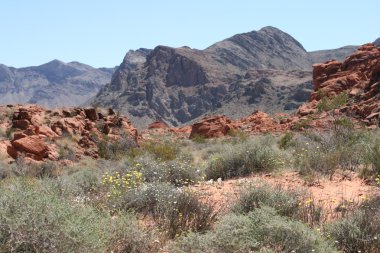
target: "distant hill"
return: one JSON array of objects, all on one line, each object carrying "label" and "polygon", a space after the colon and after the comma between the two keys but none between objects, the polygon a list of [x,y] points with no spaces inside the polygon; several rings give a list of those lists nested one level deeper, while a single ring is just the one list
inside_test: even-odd
[{"label": "distant hill", "polygon": [[332,59],[340,61],[344,61],[346,57],[348,57],[349,56],[359,48],[359,46],[346,46],[337,49],[327,50],[321,50],[309,52],[311,59],[313,63],[321,63]]},{"label": "distant hill", "polygon": [[164,121],[170,125],[180,125],[208,114],[221,113],[233,118],[240,117],[257,109],[272,113],[291,111],[307,100],[312,89],[312,78],[311,69],[312,64],[318,61],[323,62],[330,59],[343,59],[354,51],[356,47],[346,47],[335,50],[331,50],[308,53],[299,42],[288,34],[274,27],[265,27],[259,30],[236,35],[214,44],[204,50],[192,49],[188,47],[174,48],[163,46],[158,46],[152,50],[142,49],[135,51],[129,51],[126,55],[123,62],[116,71],[110,83],[103,88],[91,102],[94,105],[111,107],[129,116],[135,125],[142,127],[157,119]]},{"label": "distant hill", "polygon": [[97,69],[87,65],[77,62],[66,63],[56,60],[54,60],[42,65],[33,67],[17,68],[9,67],[0,64],[0,104],[31,103],[36,103],[47,107],[66,106],[73,106],[82,104],[92,97],[95,96],[101,87],[110,82],[113,73],[116,68],[101,68]]}]

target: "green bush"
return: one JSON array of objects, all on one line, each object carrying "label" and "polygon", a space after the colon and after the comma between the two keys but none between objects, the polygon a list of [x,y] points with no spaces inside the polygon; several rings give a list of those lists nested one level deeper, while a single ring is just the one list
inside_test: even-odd
[{"label": "green bush", "polygon": [[148,252],[150,243],[147,234],[139,228],[136,220],[131,214],[120,214],[114,218],[106,214],[99,213],[90,207],[77,202],[61,194],[63,190],[52,180],[30,180],[21,178],[13,180],[8,180],[1,185],[0,206],[0,252],[104,252],[113,248],[117,243],[129,250],[125,252]]},{"label": "green bush", "polygon": [[306,194],[305,190],[300,189],[298,190],[291,189],[285,190],[280,186],[272,186],[265,183],[261,183],[257,182],[257,183],[246,186],[242,188],[239,198],[235,205],[232,208],[233,212],[245,214],[263,206],[267,206],[275,209],[278,214],[303,221],[311,225],[320,224],[323,220],[323,215],[322,208],[316,205],[311,197]]},{"label": "green bush", "polygon": [[136,160],[137,164],[140,168],[143,174],[143,178],[145,182],[168,182],[172,184],[177,186],[181,186],[193,184],[197,182],[202,179],[200,170],[195,168],[190,161],[182,159],[177,159],[169,161],[164,161],[160,162],[156,160],[152,159],[148,156],[143,156]]},{"label": "green bush", "polygon": [[367,143],[371,141],[368,134],[339,125],[334,128],[333,131],[326,133],[308,132],[295,136],[294,141],[294,166],[299,169],[301,175],[312,179],[320,175],[328,175],[331,177],[337,169],[357,171],[364,164],[365,148],[368,144]]},{"label": "green bush", "polygon": [[198,134],[194,134],[191,138],[191,140],[195,142],[196,143],[206,143],[207,141],[207,139],[203,136]]},{"label": "green bush", "polygon": [[370,174],[373,176],[379,176],[380,174],[380,140],[375,140],[373,144],[369,144],[366,148],[365,151],[365,163],[368,167],[367,170],[371,170],[369,171],[371,172],[366,174]]},{"label": "green bush", "polygon": [[206,178],[211,179],[216,179],[220,177],[224,179],[241,176],[245,176],[255,172],[267,172],[272,171],[280,167],[281,163],[281,154],[274,146],[271,139],[265,138],[260,138],[262,139],[253,140],[235,145],[226,144],[221,152],[212,157],[205,170]]},{"label": "green bush", "polygon": [[364,203],[360,208],[344,218],[333,222],[327,225],[325,233],[335,241],[338,246],[343,252],[352,253],[357,252],[378,253],[380,248],[380,198],[378,197],[373,200]]},{"label": "green bush", "polygon": [[139,187],[126,191],[122,197],[115,199],[112,205],[117,206],[126,210],[133,210],[147,215],[151,215],[160,227],[168,236],[172,238],[187,230],[196,231],[203,231],[210,227],[215,218],[215,214],[211,206],[208,205],[201,202],[196,194],[191,192],[190,190],[178,188],[166,183],[154,183],[152,184],[145,184]]},{"label": "green bush", "polygon": [[106,136],[99,140],[97,140],[97,143],[98,153],[100,157],[109,160],[111,159],[114,160],[120,159],[129,154],[136,146],[136,145],[135,141],[128,136],[129,135],[125,133],[121,135],[121,139],[120,139],[116,141],[111,140]]},{"label": "green bush", "polygon": [[285,150],[293,146],[294,144],[294,143],[293,139],[295,134],[291,132],[287,132],[279,139],[278,144],[278,145],[280,148]]},{"label": "green bush", "polygon": [[316,252],[327,253],[337,252],[334,248],[317,233],[301,222],[292,220],[277,214],[274,209],[267,207],[261,207],[245,215],[230,214],[221,218],[215,225],[214,230],[202,235],[191,233],[189,235],[179,238],[172,246],[172,252],[205,252],[210,253],[223,252],[227,253],[240,252]]},{"label": "green bush", "polygon": [[83,195],[95,190],[99,187],[100,177],[100,172],[93,169],[85,168],[82,169],[77,171],[69,175],[62,177],[61,180],[63,185],[66,190],[67,191],[74,195]]},{"label": "green bush", "polygon": [[150,141],[152,142],[147,142],[142,145],[141,149],[145,151],[154,156],[155,159],[161,161],[168,161],[176,159],[178,154],[179,154],[179,150],[174,142],[156,142]]},{"label": "green bush", "polygon": [[67,145],[61,146],[60,145],[58,152],[60,161],[61,160],[66,160],[66,159],[71,161],[75,161],[77,160],[75,150],[71,148],[66,144]]},{"label": "green bush", "polygon": [[324,111],[328,111],[339,108],[340,107],[348,103],[348,94],[344,92],[330,98],[324,95],[317,106],[317,108],[320,112]]}]

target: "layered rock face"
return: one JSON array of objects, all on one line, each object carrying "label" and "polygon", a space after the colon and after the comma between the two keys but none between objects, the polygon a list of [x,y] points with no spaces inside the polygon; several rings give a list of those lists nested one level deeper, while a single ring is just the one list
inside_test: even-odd
[{"label": "layered rock face", "polygon": [[125,138],[126,134],[133,142],[137,143],[138,134],[136,129],[131,124],[128,118],[116,115],[112,110],[97,110],[94,108],[73,108],[48,110],[36,105],[30,105],[14,106],[0,106],[0,111],[4,116],[0,123],[0,130],[4,133],[9,133],[7,138],[0,139],[0,155],[14,159],[22,157],[37,161],[63,159],[60,153],[69,150],[75,158],[80,158],[84,156],[98,157],[97,141],[106,138],[116,141],[121,138]]},{"label": "layered rock face", "polygon": [[66,106],[76,106],[84,103],[89,99],[96,95],[100,88],[109,83],[114,70],[103,68],[97,69],[87,65],[76,62],[65,63],[55,60],[45,64],[34,67],[18,68],[8,67],[4,65],[0,65],[0,105],[21,103],[19,104],[32,103],[36,103],[50,108]]},{"label": "layered rock face", "polygon": [[347,94],[347,103],[335,109],[335,113],[343,113],[348,116],[359,119],[368,125],[378,124],[380,112],[380,47],[377,47],[372,44],[368,44],[361,47],[343,62],[331,61],[321,64],[314,65],[313,78],[314,91],[311,96],[308,104],[299,109],[299,113],[304,113],[305,110],[309,110],[312,114],[320,106],[324,99],[332,99],[342,93]]}]

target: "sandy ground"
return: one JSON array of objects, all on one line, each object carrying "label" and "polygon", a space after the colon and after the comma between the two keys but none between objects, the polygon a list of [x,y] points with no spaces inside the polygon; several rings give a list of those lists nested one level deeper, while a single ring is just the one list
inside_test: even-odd
[{"label": "sandy ground", "polygon": [[322,179],[310,186],[300,176],[297,172],[284,172],[280,174],[273,174],[255,175],[243,178],[227,180],[221,183],[215,182],[208,182],[194,186],[195,191],[201,194],[202,198],[213,205],[222,212],[227,211],[229,207],[236,201],[243,186],[262,181],[271,185],[280,186],[285,189],[297,189],[305,191],[308,196],[316,202],[329,208],[335,208],[344,201],[348,203],[358,203],[376,196],[380,196],[380,188],[373,185],[368,185],[354,173],[345,173],[343,176],[338,174],[333,176],[332,180],[326,179]]}]

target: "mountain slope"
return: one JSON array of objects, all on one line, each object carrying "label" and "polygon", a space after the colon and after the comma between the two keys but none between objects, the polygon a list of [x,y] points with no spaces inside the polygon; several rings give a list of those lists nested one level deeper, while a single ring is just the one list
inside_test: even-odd
[{"label": "mountain slope", "polygon": [[321,50],[309,52],[313,64],[317,63],[321,63],[325,62],[329,60],[333,60],[344,61],[346,57],[347,57],[356,51],[359,47],[360,46],[347,46],[336,49],[328,50]]},{"label": "mountain slope", "polygon": [[234,65],[242,69],[248,69],[252,68],[259,69],[268,69],[266,68],[285,70],[292,70],[296,69],[305,70],[310,70],[311,61],[310,57],[301,44],[289,35],[274,27],[265,27],[260,30],[242,34],[238,34],[232,37],[217,43],[209,47],[204,51],[214,54],[226,64]]},{"label": "mountain slope", "polygon": [[36,103],[47,107],[66,106],[72,106],[82,104],[92,97],[96,95],[100,88],[110,81],[114,69],[101,68],[97,69],[87,65],[77,62],[64,63],[58,60],[54,60],[50,62],[36,67],[14,68],[0,65],[0,104],[29,103]]},{"label": "mountain slope", "polygon": [[[261,30],[243,34],[239,34],[215,44],[204,50],[197,50],[186,47],[178,48],[159,46],[151,51],[143,49],[128,52],[122,63],[113,76],[110,84],[101,89],[97,96],[92,100],[92,104],[112,107],[121,112],[129,115],[136,126],[143,127],[157,119],[164,121],[172,125],[179,125],[216,110],[221,110],[228,114],[234,114],[232,107],[239,108],[247,108],[264,107],[273,112],[278,112],[294,108],[307,99],[305,95],[294,99],[291,91],[306,89],[308,95],[311,91],[311,58],[302,45],[289,35],[273,27],[266,27]],[[138,60],[131,62],[138,55]],[[271,100],[276,100],[274,106]],[[286,76],[289,80],[284,82]]]},{"label": "mountain slope", "polygon": [[378,39],[374,41],[375,46],[380,46],[380,38],[378,38]]}]

